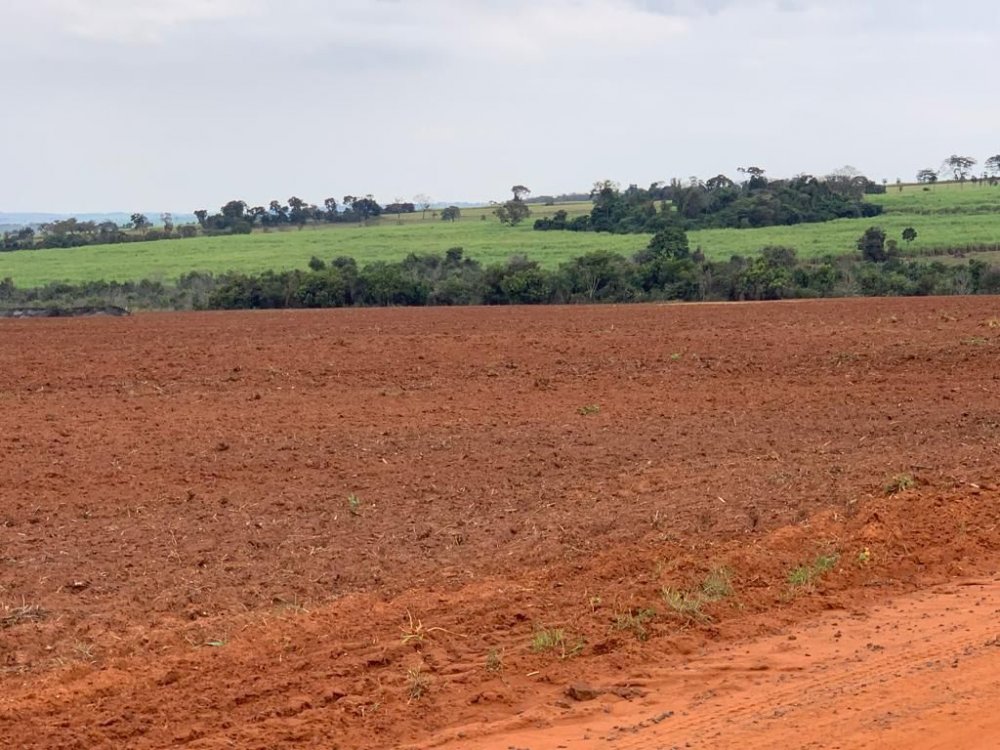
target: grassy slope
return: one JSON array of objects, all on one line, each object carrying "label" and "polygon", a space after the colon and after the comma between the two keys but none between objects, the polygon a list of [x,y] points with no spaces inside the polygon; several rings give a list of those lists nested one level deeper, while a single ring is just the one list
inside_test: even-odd
[{"label": "grassy slope", "polygon": [[[444,223],[429,213],[384,218],[378,225],[322,227],[239,236],[78,248],[70,250],[43,250],[0,253],[0,278],[11,276],[19,286],[30,287],[57,280],[74,282],[101,279],[172,279],[189,270],[221,272],[230,270],[259,271],[270,269],[304,268],[312,255],[327,259],[344,255],[354,256],[362,263],[378,260],[398,260],[410,253],[441,253],[451,247],[462,246],[468,255],[486,263],[504,260],[512,254],[523,253],[551,268],[573,256],[604,248],[629,255],[645,245],[649,237],[560,232],[534,232],[529,223],[513,228],[500,226],[494,219],[482,220],[491,209],[463,209],[460,222]],[[769,244],[796,247],[802,257],[853,253],[856,238],[874,222],[898,239],[903,228],[913,226],[919,233],[912,249],[993,244],[1000,243],[1000,188],[941,184],[926,192],[918,186],[892,187],[886,195],[871,198],[885,206],[886,214],[876,219],[846,220],[816,224],[748,230],[707,230],[690,233],[692,247],[700,246],[711,259],[724,259],[733,254],[750,254]],[[589,203],[560,205],[572,216],[589,211]],[[555,208],[532,205],[533,216],[549,215]]]},{"label": "grassy slope", "polygon": [[[692,245],[700,245],[710,258],[726,258],[733,254],[751,253],[767,245],[783,245],[797,248],[801,257],[847,254],[854,251],[856,241],[867,227],[876,224],[884,228],[890,238],[895,238],[903,248],[916,250],[977,245],[994,245],[1000,243],[1000,188],[964,186],[949,183],[934,186],[927,192],[920,186],[906,184],[901,192],[893,185],[885,195],[870,196],[871,201],[883,205],[885,213],[873,219],[852,219],[821,223],[746,230],[722,229],[689,233]],[[900,240],[901,231],[907,227],[914,227],[919,235],[910,247]]]}]

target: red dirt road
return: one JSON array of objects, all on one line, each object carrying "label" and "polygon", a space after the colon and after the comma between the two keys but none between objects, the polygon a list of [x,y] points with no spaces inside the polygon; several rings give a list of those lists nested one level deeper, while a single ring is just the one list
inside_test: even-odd
[{"label": "red dirt road", "polygon": [[[996,747],[1000,736],[1000,716],[993,707],[1000,692],[1000,578],[939,586],[865,611],[828,613],[787,633],[736,645],[719,646],[679,667],[653,670],[641,681],[643,696],[631,702],[609,693],[575,710],[564,710],[467,730],[464,737],[439,745],[448,748],[565,748],[569,750],[649,750],[655,748],[831,748],[910,750]],[[523,728],[534,722],[543,728]]]},{"label": "red dirt road", "polygon": [[[997,610],[995,577],[1000,557],[1000,302],[995,297],[719,305],[147,315],[126,319],[0,321],[0,734],[22,748],[425,747],[576,747],[669,710],[676,716],[611,739],[622,747],[843,746],[935,747],[936,737],[956,737],[958,747],[997,746],[997,726],[975,712],[998,695],[996,650],[974,643]],[[972,613],[947,619],[944,611],[977,587],[932,588],[974,576],[988,580]],[[563,690],[578,680],[605,691],[594,701],[572,702]],[[730,586],[722,595],[703,597],[705,579],[723,569]],[[565,641],[551,650],[532,649],[537,635],[560,631]],[[919,669],[959,649],[958,667]],[[871,629],[883,621],[901,625],[871,641]],[[745,670],[757,658],[769,671]]]}]

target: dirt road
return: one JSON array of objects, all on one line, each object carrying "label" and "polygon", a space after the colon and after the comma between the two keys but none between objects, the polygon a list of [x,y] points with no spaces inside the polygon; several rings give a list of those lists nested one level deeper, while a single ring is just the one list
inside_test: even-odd
[{"label": "dirt road", "polygon": [[[780,634],[750,642],[713,647],[708,653],[668,669],[652,669],[645,678],[632,681],[645,695],[630,702],[608,692],[589,703],[566,704],[560,715],[540,710],[500,726],[457,729],[465,736],[439,745],[446,748],[480,749],[655,750],[662,748],[785,748],[934,750],[1000,747],[1000,714],[994,709],[1000,693],[1000,579],[963,581],[895,598],[888,604],[863,611],[830,613]],[[545,725],[540,728],[523,728],[524,724]]]}]

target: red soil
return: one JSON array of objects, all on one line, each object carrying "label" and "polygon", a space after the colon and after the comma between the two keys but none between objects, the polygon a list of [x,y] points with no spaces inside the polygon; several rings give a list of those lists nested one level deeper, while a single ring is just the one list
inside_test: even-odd
[{"label": "red soil", "polygon": [[[0,736],[17,748],[505,747],[844,746],[934,747],[934,738],[971,737],[963,746],[997,746],[1000,726],[971,718],[1000,696],[1000,649],[983,646],[999,605],[996,584],[939,591],[932,584],[995,574],[1000,556],[1000,301],[988,297],[731,305],[154,315],[122,319],[0,321]],[[695,597],[707,573],[728,569],[733,593],[702,602]],[[545,628],[563,630],[567,644],[539,654],[530,644]],[[687,594],[688,612],[677,612],[660,595],[664,586]],[[580,681],[601,695],[578,703],[563,692]],[[954,655],[958,666],[937,672],[919,665]],[[898,494],[884,489],[900,474],[916,485]],[[882,622],[899,626],[876,644],[870,630]],[[813,564],[809,581],[789,582],[793,569]],[[914,611],[928,616],[925,630],[906,630]],[[954,601],[977,589],[980,606]]]}]

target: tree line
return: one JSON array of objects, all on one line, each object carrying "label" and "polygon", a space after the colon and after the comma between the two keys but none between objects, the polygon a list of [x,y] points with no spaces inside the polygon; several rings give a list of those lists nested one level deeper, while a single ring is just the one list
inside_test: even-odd
[{"label": "tree line", "polygon": [[708,261],[699,248],[691,249],[684,228],[674,224],[656,233],[645,249],[630,257],[603,250],[582,255],[549,270],[521,255],[488,267],[465,255],[462,248],[451,248],[443,254],[412,254],[398,262],[375,262],[360,266],[353,258],[341,257],[327,261],[314,256],[307,270],[269,271],[257,274],[231,273],[216,275],[195,272],[183,275],[174,285],[155,281],[52,284],[34,289],[19,289],[9,278],[0,282],[0,304],[109,304],[137,308],[182,309],[261,309],[372,306],[478,305],[720,300],[772,300],[815,297],[976,294],[1000,294],[1000,269],[975,259],[963,263],[920,262],[900,257],[897,242],[878,227],[871,227],[857,240],[857,255],[804,260],[790,247],[765,247],[755,257],[734,256],[724,261]]},{"label": "tree line", "polygon": [[589,214],[570,219],[564,210],[535,221],[534,228],[541,231],[558,230],[621,233],[653,233],[673,222],[678,222],[687,230],[714,228],[749,228],[819,222],[842,218],[874,217],[882,212],[881,206],[864,201],[865,194],[884,193],[886,187],[860,175],[832,175],[822,179],[803,174],[792,179],[770,180],[762,168],[752,166],[739,170],[747,177],[740,183],[722,174],[703,181],[694,177],[686,184],[678,180],[668,183],[654,183],[645,189],[634,184],[623,190],[614,182],[604,181],[595,184],[590,195],[594,205]]},{"label": "tree line", "polygon": [[916,176],[918,182],[927,185],[936,183],[941,176],[949,176],[957,182],[962,183],[970,181],[975,184],[980,182],[995,186],[1000,185],[1000,154],[994,155],[985,159],[983,165],[983,171],[978,175],[973,171],[978,162],[974,157],[963,155],[953,154],[943,160],[938,168],[929,167],[919,170]]}]

